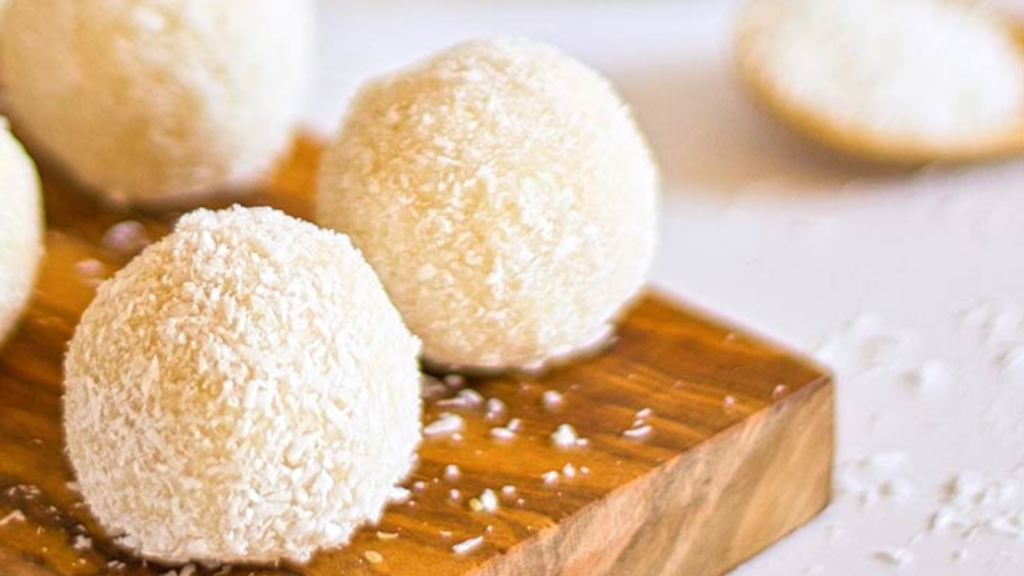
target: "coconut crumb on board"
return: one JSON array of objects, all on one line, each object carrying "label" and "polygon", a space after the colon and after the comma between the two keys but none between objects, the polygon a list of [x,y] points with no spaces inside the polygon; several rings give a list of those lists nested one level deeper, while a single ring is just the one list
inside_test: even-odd
[{"label": "coconut crumb on board", "polygon": [[501,441],[509,441],[515,439],[517,433],[505,427],[495,427],[490,429],[490,434],[493,439]]},{"label": "coconut crumb on board", "polygon": [[442,413],[435,421],[423,428],[423,434],[428,437],[440,437],[452,435],[460,431],[464,428],[464,421],[462,417],[458,415],[449,413]]},{"label": "coconut crumb on board", "polygon": [[450,464],[445,467],[443,474],[444,478],[448,481],[453,482],[457,481],[461,476],[461,470],[458,466],[453,464]]},{"label": "coconut crumb on board", "polygon": [[0,519],[0,527],[1,527],[13,522],[25,522],[27,519],[24,513],[20,510],[14,510]]},{"label": "coconut crumb on board", "polygon": [[649,425],[644,425],[628,429],[623,432],[622,436],[627,439],[634,440],[641,440],[650,436],[653,432],[653,428]]},{"label": "coconut crumb on board", "polygon": [[563,448],[584,447],[589,445],[589,441],[580,437],[574,427],[569,424],[564,423],[559,425],[551,436],[552,443],[559,448]]},{"label": "coconut crumb on board", "polygon": [[460,542],[452,546],[452,551],[458,555],[464,555],[470,553],[479,547],[484,541],[484,536],[478,536]]},{"label": "coconut crumb on board", "polygon": [[550,412],[554,412],[560,409],[564,402],[564,395],[555,390],[545,390],[542,395],[541,404],[545,411]]},{"label": "coconut crumb on board", "polygon": [[121,256],[133,256],[149,245],[152,242],[144,225],[137,221],[127,220],[115,224],[108,228],[104,234],[101,241],[102,246],[109,251]]}]

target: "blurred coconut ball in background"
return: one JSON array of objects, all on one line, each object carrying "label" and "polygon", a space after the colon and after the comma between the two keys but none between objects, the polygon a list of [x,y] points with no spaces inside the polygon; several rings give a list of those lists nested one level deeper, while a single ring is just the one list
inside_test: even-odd
[{"label": "blurred coconut ball in background", "polygon": [[0,346],[6,340],[27,304],[43,252],[43,225],[42,200],[39,181],[34,164],[20,144],[8,130],[5,119],[0,118]]},{"label": "blurred coconut ball in background", "polygon": [[306,0],[10,0],[0,41],[2,75],[13,118],[29,142],[54,158],[101,197],[111,202],[152,205],[175,204],[183,199],[251,181],[267,171],[289,142],[295,115],[301,105],[312,58],[314,1]]},{"label": "blurred coconut ball in background", "polygon": [[593,71],[551,47],[523,39],[504,38],[460,44],[410,68],[369,83],[356,98],[346,120],[322,164],[317,201],[319,223],[349,234],[376,270],[409,326],[423,340],[425,357],[433,363],[455,368],[535,370],[554,360],[577,354],[603,342],[616,316],[641,287],[653,255],[659,174],[630,111],[608,82]]}]

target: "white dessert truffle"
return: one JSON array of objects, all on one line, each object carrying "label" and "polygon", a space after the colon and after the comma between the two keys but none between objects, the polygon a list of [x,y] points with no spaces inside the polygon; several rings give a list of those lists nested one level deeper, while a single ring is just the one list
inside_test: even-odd
[{"label": "white dessert truffle", "polygon": [[39,181],[35,166],[22,147],[7,129],[5,121],[0,117],[0,345],[9,335],[29,299],[37,270],[42,254],[42,236],[43,230],[42,203]]},{"label": "white dessert truffle", "polygon": [[608,334],[611,322],[644,282],[654,247],[658,175],[647,145],[628,109],[606,79],[550,47],[518,38],[463,43],[407,70],[371,83],[359,93],[339,134],[322,163],[318,195],[318,221],[349,234],[376,270],[411,329],[423,340],[425,357],[436,364],[473,369],[537,369],[551,361],[591,348]]},{"label": "white dessert truffle", "polygon": [[759,100],[782,119],[809,136],[835,148],[883,160],[914,163],[942,160],[978,159],[1024,152],[1024,47],[1014,26],[982,3],[942,0],[752,0],[742,13],[737,26],[736,53],[743,79]]},{"label": "white dessert truffle", "polygon": [[296,109],[301,102],[310,61],[313,7],[310,0],[11,0],[2,37],[2,73],[13,115],[32,143],[42,147],[94,191],[110,201],[152,205],[185,203],[190,197],[248,181],[267,170],[288,142]]},{"label": "white dessert truffle", "polygon": [[395,486],[410,470],[420,438],[419,342],[409,333],[373,271],[345,237],[268,209],[235,209],[218,212],[200,210],[182,218],[174,233],[150,247],[101,287],[74,334],[66,360],[65,427],[69,454],[84,496],[93,513],[120,544],[148,558],[164,562],[269,562],[284,558],[305,562],[316,549],[345,543],[358,525],[378,519]]}]

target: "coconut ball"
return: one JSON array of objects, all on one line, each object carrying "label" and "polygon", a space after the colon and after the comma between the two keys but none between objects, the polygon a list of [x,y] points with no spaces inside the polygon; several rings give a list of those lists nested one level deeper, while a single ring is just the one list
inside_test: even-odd
[{"label": "coconut ball", "polygon": [[34,164],[21,146],[8,130],[4,121],[0,117],[0,344],[6,339],[29,299],[35,276],[42,254],[43,219],[40,185]]},{"label": "coconut ball", "polygon": [[425,357],[436,364],[473,369],[538,369],[550,361],[591,348],[609,333],[611,322],[644,281],[654,247],[658,174],[647,145],[628,109],[606,80],[553,48],[520,38],[463,43],[411,68],[370,83],[358,95],[321,168],[317,206],[320,223],[349,234],[376,270],[411,329],[423,340]]},{"label": "coconut ball", "polygon": [[396,484],[409,472],[420,437],[419,342],[409,333],[372,270],[346,237],[267,209],[235,208],[218,212],[199,210],[183,217],[172,235],[151,246],[100,288],[71,341],[66,361],[65,427],[70,458],[91,511],[120,544],[149,559],[168,563],[306,561],[316,549],[343,544],[361,523],[378,520]]},{"label": "coconut ball", "polygon": [[31,138],[95,192],[110,201],[153,205],[182,203],[183,198],[245,182],[265,171],[287,144],[310,62],[313,6],[310,0],[12,0],[2,38],[2,73],[14,117]]}]

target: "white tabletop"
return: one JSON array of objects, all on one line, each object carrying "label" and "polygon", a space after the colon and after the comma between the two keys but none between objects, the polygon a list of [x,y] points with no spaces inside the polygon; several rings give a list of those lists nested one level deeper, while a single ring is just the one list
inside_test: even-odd
[{"label": "white tabletop", "polygon": [[[735,2],[538,2],[406,4],[324,0],[321,72],[307,121],[333,128],[357,83],[463,38],[513,33],[553,42],[611,76],[635,109],[663,167],[665,186],[660,253],[651,276],[657,285],[822,359],[838,371],[839,441],[836,501],[822,517],[737,571],[742,576],[906,574],[1021,576],[1024,572],[1024,162],[982,167],[892,173],[844,161],[802,142],[759,113],[736,88],[729,65],[728,36]],[[1005,0],[1020,9],[1024,0]]]}]

